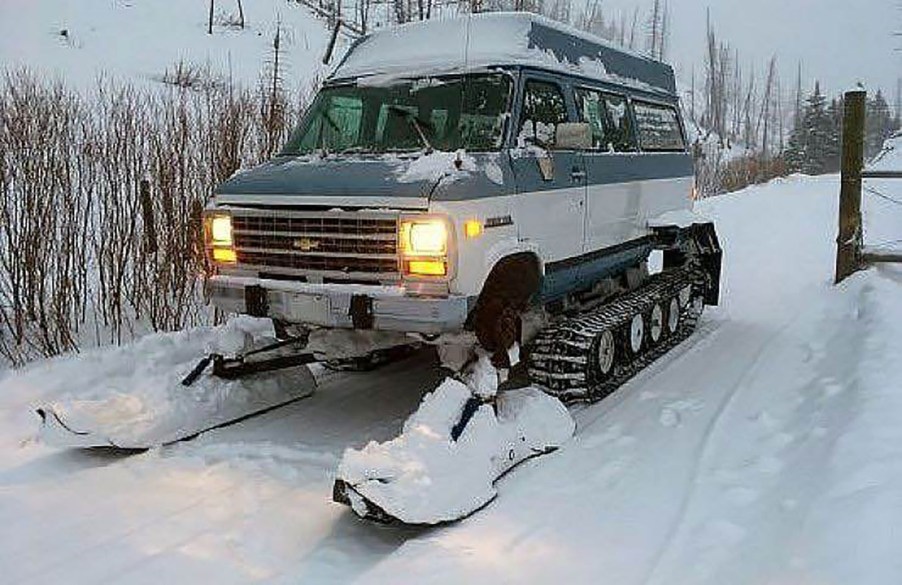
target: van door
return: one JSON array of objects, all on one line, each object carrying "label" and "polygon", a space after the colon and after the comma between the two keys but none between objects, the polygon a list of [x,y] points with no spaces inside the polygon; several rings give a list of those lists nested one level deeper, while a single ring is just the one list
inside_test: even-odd
[{"label": "van door", "polygon": [[644,235],[644,229],[640,224],[639,217],[642,195],[641,168],[643,161],[639,151],[626,96],[578,87],[575,93],[577,111],[581,121],[588,122],[592,128],[593,149],[585,153],[585,163],[588,181],[584,251],[588,253],[617,245]]},{"label": "van door", "polygon": [[517,147],[512,154],[512,164],[517,183],[518,201],[517,223],[520,240],[534,244],[547,268],[552,269],[554,263],[572,259],[582,254],[586,189],[585,170],[581,154],[576,151],[558,150],[555,145],[556,125],[570,120],[562,86],[550,79],[536,77],[527,79],[524,85],[517,134]]}]

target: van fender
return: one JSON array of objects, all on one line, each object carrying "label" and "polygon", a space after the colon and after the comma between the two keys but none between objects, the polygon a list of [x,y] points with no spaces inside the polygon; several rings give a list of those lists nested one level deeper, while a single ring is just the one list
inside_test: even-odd
[{"label": "van fender", "polygon": [[488,276],[494,267],[502,260],[507,257],[523,253],[528,253],[535,256],[538,266],[540,276],[544,276],[544,264],[541,260],[540,248],[532,242],[522,241],[516,238],[512,238],[495,242],[487,251],[485,257],[485,276],[483,282]]}]

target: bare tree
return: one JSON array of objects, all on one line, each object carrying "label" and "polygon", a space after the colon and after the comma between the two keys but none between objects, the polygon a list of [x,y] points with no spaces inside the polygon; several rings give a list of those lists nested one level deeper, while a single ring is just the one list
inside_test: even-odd
[{"label": "bare tree", "polygon": [[208,35],[212,35],[213,20],[214,8],[214,0],[210,0],[209,3],[208,27]]}]

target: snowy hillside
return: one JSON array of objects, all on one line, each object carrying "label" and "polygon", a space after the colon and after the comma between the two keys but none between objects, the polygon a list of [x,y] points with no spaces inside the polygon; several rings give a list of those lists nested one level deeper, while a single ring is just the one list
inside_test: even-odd
[{"label": "snowy hillside", "polygon": [[868,166],[871,170],[902,170],[902,134],[885,141],[883,148],[881,151]]},{"label": "snowy hillside", "polygon": [[27,66],[43,73],[53,73],[76,87],[91,88],[100,73],[119,78],[152,82],[180,61],[195,67],[209,67],[213,73],[227,79],[230,72],[236,82],[253,85],[272,60],[272,45],[278,22],[282,29],[283,71],[286,87],[293,88],[316,75],[322,68],[321,60],[329,35],[324,23],[300,4],[283,0],[243,0],[247,28],[241,30],[235,24],[238,20],[237,2],[220,0],[215,3],[214,35],[207,35],[208,3],[182,0],[82,0],[75,2],[60,0],[4,0],[0,5],[0,65],[10,67]]},{"label": "snowy hillside", "polygon": [[[698,334],[598,405],[574,408],[577,436],[556,453],[525,463],[498,482],[499,499],[478,514],[450,527],[427,530],[388,528],[359,521],[349,509],[329,501],[333,474],[344,448],[393,437],[421,397],[438,379],[435,365],[426,353],[371,374],[331,374],[312,398],[187,442],[133,456],[103,451],[56,451],[34,440],[37,419],[28,409],[52,388],[65,392],[67,384],[37,384],[71,368],[44,363],[0,381],[0,566],[8,583],[278,582],[283,583],[593,583],[642,584],[841,583],[898,584],[902,575],[895,534],[902,521],[902,346],[901,271],[887,267],[858,274],[840,287],[831,287],[838,177],[789,179],[703,202],[704,211],[717,219],[725,253],[725,303],[705,314]],[[869,234],[876,238],[898,237],[900,223],[877,207],[868,207]]]}]

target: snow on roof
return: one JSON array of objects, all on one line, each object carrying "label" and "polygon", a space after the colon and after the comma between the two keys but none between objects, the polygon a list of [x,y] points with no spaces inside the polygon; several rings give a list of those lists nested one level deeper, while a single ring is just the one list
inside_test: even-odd
[{"label": "snow on roof", "polygon": [[375,32],[359,40],[345,56],[332,73],[331,79],[345,79],[372,76],[393,76],[404,77],[475,70],[490,66],[507,65],[539,67],[669,94],[675,94],[674,74],[670,66],[641,55],[617,48],[598,38],[566,25],[530,13],[487,13],[452,19],[417,22]]}]

